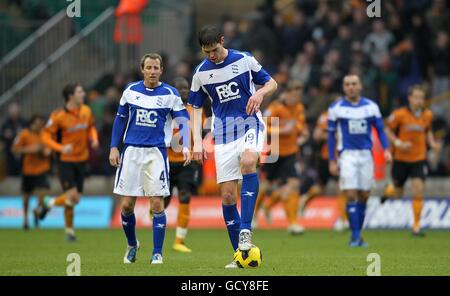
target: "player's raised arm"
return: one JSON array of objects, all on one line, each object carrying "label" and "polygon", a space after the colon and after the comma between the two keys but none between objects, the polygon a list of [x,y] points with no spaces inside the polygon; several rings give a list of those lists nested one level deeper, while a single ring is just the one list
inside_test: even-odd
[{"label": "player's raised arm", "polygon": [[120,154],[118,150],[119,145],[126,126],[128,116],[127,97],[127,88],[123,93],[113,125],[110,149],[109,161],[112,166],[118,166],[120,161]]}]

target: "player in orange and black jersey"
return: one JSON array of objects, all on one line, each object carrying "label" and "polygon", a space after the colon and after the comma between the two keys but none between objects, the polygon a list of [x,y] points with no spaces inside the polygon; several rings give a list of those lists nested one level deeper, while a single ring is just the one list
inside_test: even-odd
[{"label": "player in orange and black jersey", "polygon": [[[187,235],[190,216],[190,202],[191,196],[197,192],[197,187],[199,186],[200,166],[198,162],[192,162],[186,165],[182,151],[182,143],[179,143],[180,139],[180,136],[177,129],[175,129],[173,134],[171,147],[168,150],[168,156],[170,165],[169,174],[171,196],[164,198],[165,208],[167,208],[173,195],[174,189],[176,186],[178,192],[177,196],[178,196],[179,203],[175,241],[173,246],[173,250],[184,253],[189,253],[193,250],[186,246],[185,241]],[[189,83],[185,78],[179,77],[175,79],[173,84],[178,91],[184,104],[186,104],[189,92]],[[190,115],[192,114],[192,107],[188,105],[187,109]]]},{"label": "player in orange and black jersey", "polygon": [[442,145],[435,140],[431,128],[433,116],[431,110],[425,108],[425,102],[426,92],[421,86],[415,85],[410,88],[408,96],[409,105],[393,111],[388,120],[388,136],[394,147],[394,160],[392,168],[392,177],[395,188],[395,197],[402,197],[404,185],[409,177],[411,180],[412,192],[413,196],[412,203],[414,220],[412,230],[413,235],[418,236],[423,236],[420,226],[420,218],[423,206],[424,190],[424,183],[427,173],[426,159],[427,147],[427,143],[437,154],[441,149]]},{"label": "player in orange and black jersey", "polygon": [[[299,192],[300,182],[296,167],[298,153],[302,144],[306,141],[309,136],[308,128],[305,120],[304,107],[301,101],[303,87],[301,83],[297,81],[290,81],[285,92],[282,93],[280,99],[272,102],[263,114],[268,117],[278,117],[280,126],[276,127],[272,126],[270,120],[268,123],[268,134],[278,134],[279,142],[278,160],[274,163],[267,163],[263,165],[263,169],[270,184],[271,197],[269,201],[264,204],[264,209],[267,215],[272,207],[281,199],[284,206],[288,222],[288,232],[291,234],[298,234],[302,233],[304,229],[297,221],[297,215],[299,199]],[[261,189],[260,200],[264,193]],[[277,153],[271,150],[271,154]]]},{"label": "player in orange and black jersey", "polygon": [[[22,156],[22,185],[24,218],[24,222],[23,226],[26,231],[29,227],[28,222],[28,207],[31,194],[36,193],[38,197],[38,205],[42,205],[45,194],[47,194],[50,188],[48,178],[48,173],[50,169],[50,158],[51,150],[42,143],[41,137],[41,133],[45,123],[45,118],[35,114],[30,121],[29,127],[21,131],[14,140],[13,147],[13,151],[14,153]],[[38,219],[35,210],[35,226],[38,226]]]},{"label": "player in orange and black jersey", "polygon": [[44,201],[44,205],[40,210],[40,218],[43,219],[48,210],[54,206],[63,206],[65,209],[65,228],[67,240],[72,241],[76,240],[73,225],[73,207],[80,201],[80,195],[83,191],[83,187],[86,162],[89,157],[89,143],[94,150],[99,146],[97,129],[96,131],[94,124],[94,118],[92,113],[90,107],[84,104],[85,91],[82,85],[78,83],[68,83],[63,90],[63,94],[65,101],[65,105],[63,109],[58,109],[52,113],[42,134],[42,140],[46,145],[59,154],[59,175],[64,193],[55,198]]}]

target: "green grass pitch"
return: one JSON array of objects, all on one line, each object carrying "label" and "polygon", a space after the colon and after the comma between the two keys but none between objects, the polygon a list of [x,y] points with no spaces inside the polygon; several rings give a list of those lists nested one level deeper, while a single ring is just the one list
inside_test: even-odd
[{"label": "green grass pitch", "polygon": [[281,230],[255,230],[253,240],[263,251],[263,265],[257,269],[226,270],[223,266],[232,260],[232,252],[227,236],[226,230],[191,230],[186,243],[194,250],[191,254],[180,254],[171,249],[174,237],[174,230],[167,230],[164,251],[164,266],[150,266],[149,261],[152,245],[152,235],[150,230],[140,229],[137,232],[141,245],[136,264],[126,265],[122,263],[125,246],[125,239],[121,229],[114,230],[78,230],[78,243],[65,243],[63,230],[33,230],[26,232],[19,230],[0,230],[0,275],[65,275],[68,264],[66,258],[69,253],[78,253],[81,258],[81,275],[355,275],[364,276],[368,265],[367,258],[368,253],[378,253],[381,257],[381,275],[450,275],[450,231],[428,231],[425,238],[413,238],[408,231],[364,231],[363,235],[370,246],[364,249],[350,249],[347,244],[349,234],[330,231],[308,231],[303,235],[294,237]]}]

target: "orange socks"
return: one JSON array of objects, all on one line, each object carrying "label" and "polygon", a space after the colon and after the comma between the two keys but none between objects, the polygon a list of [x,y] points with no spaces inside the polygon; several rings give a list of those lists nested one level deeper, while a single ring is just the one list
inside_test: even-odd
[{"label": "orange socks", "polygon": [[190,213],[190,208],[189,204],[186,204],[180,203],[179,206],[177,222],[177,226],[176,237],[175,243],[182,244],[183,244],[187,233],[187,228],[189,223]]},{"label": "orange socks", "polygon": [[287,199],[283,201],[283,203],[289,225],[296,224],[297,224],[297,215],[299,200],[299,194],[296,192],[294,192],[289,195]]},{"label": "orange socks", "polygon": [[395,186],[391,183],[390,183],[385,187],[384,192],[384,196],[390,198],[391,198],[395,197],[396,193]]},{"label": "orange socks", "polygon": [[64,208],[65,226],[66,229],[73,229],[74,210],[74,208],[70,206],[65,206]]},{"label": "orange socks", "polygon": [[416,232],[420,230],[420,223],[421,213],[423,208],[424,200],[423,202],[423,197],[413,197],[412,203],[414,220],[413,227],[413,231],[415,231]]},{"label": "orange socks", "polygon": [[53,205],[56,206],[65,206],[66,204],[66,200],[67,198],[65,194],[61,194],[60,196],[56,197],[53,201]]},{"label": "orange socks", "polygon": [[182,228],[187,228],[189,222],[190,214],[190,208],[189,204],[186,204],[180,203],[179,206],[177,222],[177,226],[181,227]]},{"label": "orange socks", "polygon": [[259,192],[255,205],[254,214],[254,218],[258,212],[258,211],[260,208],[263,201],[264,201],[265,195],[263,192]]},{"label": "orange socks", "polygon": [[342,193],[340,192],[338,196],[338,208],[339,216],[342,220],[343,221],[347,221],[346,206],[346,196]]},{"label": "orange socks", "polygon": [[264,207],[266,211],[268,211],[274,206],[277,204],[281,197],[278,192],[274,191],[270,196],[269,200],[264,204]]}]

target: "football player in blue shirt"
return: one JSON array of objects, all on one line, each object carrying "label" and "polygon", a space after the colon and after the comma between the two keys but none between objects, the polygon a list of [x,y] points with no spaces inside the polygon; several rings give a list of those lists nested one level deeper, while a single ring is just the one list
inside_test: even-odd
[{"label": "football player in blue shirt", "polygon": [[[172,136],[172,119],[176,120],[180,127],[180,134],[183,145],[182,151],[185,159],[184,165],[190,164],[191,158],[189,149],[190,139],[189,116],[177,90],[173,87],[159,80],[163,70],[161,55],[152,53],[143,56],[140,63],[143,80],[129,84],[123,93],[113,127],[109,162],[117,168],[113,192],[121,196],[122,216],[122,224],[128,242],[128,246],[124,258],[124,263],[133,263],[136,259],[136,254],[139,247],[135,232],[136,219],[134,213],[134,208],[137,197],[143,196],[150,197],[151,210],[153,214],[153,252],[150,264],[163,264],[162,250],[166,225],[166,218],[163,199],[170,195],[169,188],[169,164],[166,149],[170,144]],[[121,155],[119,153],[118,146],[122,140],[124,145]]]},{"label": "football player in blue shirt", "polygon": [[[351,232],[350,247],[367,247],[360,234],[364,222],[367,200],[374,183],[374,165],[371,151],[372,147],[371,128],[375,127],[384,150],[385,162],[390,162],[392,158],[388,145],[387,137],[385,133],[383,120],[378,105],[370,99],[361,96],[362,85],[360,79],[357,75],[346,75],[343,80],[344,97],[333,103],[328,110],[328,136],[329,158],[329,169],[331,174],[339,176],[339,186],[347,198],[347,211]],[[336,149],[339,155],[337,162]]]},{"label": "football player in blue shirt", "polygon": [[[194,147],[193,158],[201,162],[203,158],[201,131],[202,106],[206,98],[211,98],[213,116],[212,129],[215,143],[214,148],[214,153],[216,165],[217,181],[220,185],[224,218],[233,250],[239,249],[243,251],[249,250],[252,246],[251,233],[251,223],[259,186],[258,176],[256,170],[259,155],[262,150],[266,132],[265,124],[259,108],[264,98],[276,91],[277,84],[250,53],[224,48],[224,38],[218,29],[212,26],[206,26],[199,33],[199,43],[206,58],[196,67],[193,77],[188,102],[194,109],[193,115]],[[242,179],[241,196],[241,215],[238,211],[236,204],[238,183]],[[225,268],[236,268],[237,264],[233,261]],[[256,90],[255,84],[263,86]]]}]

